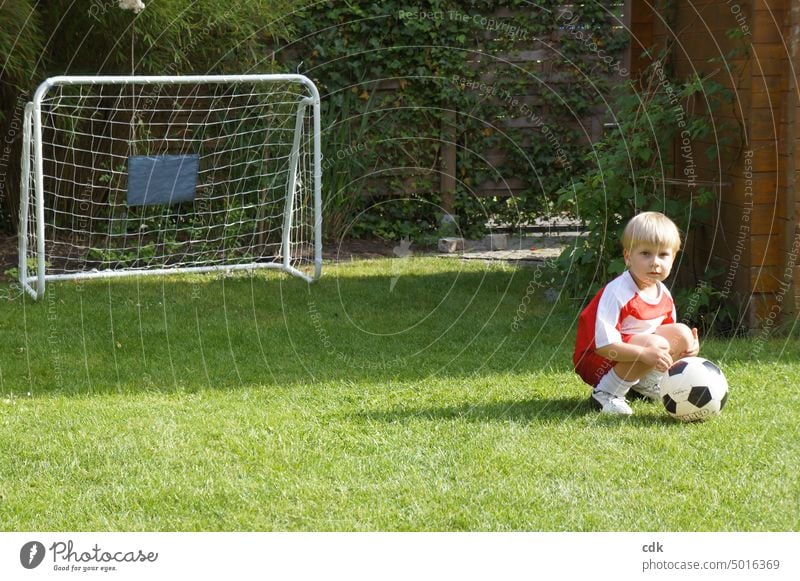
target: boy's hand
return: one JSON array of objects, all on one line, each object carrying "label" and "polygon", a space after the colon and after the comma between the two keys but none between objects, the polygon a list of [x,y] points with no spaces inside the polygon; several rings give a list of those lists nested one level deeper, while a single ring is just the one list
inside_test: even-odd
[{"label": "boy's hand", "polygon": [[692,328],[693,340],[692,346],[687,350],[680,354],[680,358],[688,357],[692,357],[696,356],[699,352],[699,347],[698,332],[697,328]]},{"label": "boy's hand", "polygon": [[673,360],[667,348],[662,349],[657,347],[647,347],[642,352],[640,356],[640,360],[649,366],[653,367],[659,371],[665,372],[673,364]]}]

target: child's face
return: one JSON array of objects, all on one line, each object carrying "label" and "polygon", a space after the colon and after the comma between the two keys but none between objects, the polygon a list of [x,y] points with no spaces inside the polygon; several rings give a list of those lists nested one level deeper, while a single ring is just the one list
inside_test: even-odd
[{"label": "child's face", "polygon": [[645,243],[634,246],[630,251],[624,251],[624,256],[626,263],[633,277],[640,289],[648,288],[665,279],[669,276],[676,253],[670,248],[665,248]]}]

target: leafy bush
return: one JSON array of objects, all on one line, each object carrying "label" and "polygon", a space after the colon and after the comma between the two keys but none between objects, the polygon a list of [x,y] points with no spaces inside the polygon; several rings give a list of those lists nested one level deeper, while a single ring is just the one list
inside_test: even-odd
[{"label": "leafy bush", "polygon": [[34,11],[31,0],[8,0],[0,4],[0,52],[2,63],[0,70],[0,134],[2,142],[0,149],[0,231],[11,228],[16,219],[18,206],[16,188],[19,181],[18,159],[21,150],[22,118],[25,100],[19,96],[36,79],[36,66],[42,50],[42,37],[38,12]]},{"label": "leafy bush", "polygon": [[[564,4],[555,1],[539,2],[547,10],[531,10],[530,3],[519,0],[424,0],[417,2],[352,0],[315,3],[296,15],[297,39],[276,57],[288,63],[287,55],[302,55],[303,71],[316,81],[331,111],[347,110],[368,149],[363,155],[347,157],[337,169],[344,175],[358,175],[367,167],[377,171],[372,178],[361,181],[348,198],[340,198],[350,215],[376,205],[375,199],[419,197],[429,201],[441,199],[442,144],[452,140],[457,147],[455,209],[462,231],[478,232],[490,217],[516,225],[553,211],[554,192],[569,182],[569,175],[580,168],[587,143],[581,125],[591,119],[613,75],[596,53],[587,50],[587,40],[618,58],[628,38],[610,23],[614,2],[575,4],[566,19]],[[495,182],[499,191],[511,177],[525,185],[513,196],[479,197],[474,193],[485,182]],[[428,204],[430,216],[386,217],[376,210],[375,222],[382,226],[420,221],[438,224],[436,205]],[[542,58],[515,61],[513,54],[540,50]],[[567,26],[580,26],[580,39]],[[526,118],[532,121],[526,126],[517,122]],[[390,235],[403,236],[404,227]]]},{"label": "leafy bush", "polygon": [[[295,4],[288,0],[232,0],[228,2],[213,0],[150,0],[139,14],[120,9],[117,0],[51,0],[35,3],[30,0],[5,0],[0,11],[0,54],[7,55],[0,81],[0,123],[7,117],[2,135],[8,135],[7,126],[13,119],[21,117],[22,106],[29,99],[39,83],[49,76],[67,74],[163,74],[271,72],[280,68],[269,49],[286,40],[292,33],[291,14]],[[16,227],[21,140],[16,140],[12,148],[3,154],[5,179],[0,194],[0,230]]]},{"label": "leafy bush", "polygon": [[[400,1],[334,0],[297,5],[289,0],[150,0],[139,15],[119,9],[117,0],[53,0],[37,4],[35,17],[47,35],[43,48],[16,53],[22,70],[30,71],[41,53],[44,65],[20,87],[28,91],[49,74],[166,74],[293,71],[299,69],[317,81],[327,108],[326,137],[349,137],[335,147],[349,146],[354,137],[366,150],[337,160],[326,194],[326,215],[334,215],[334,232],[350,217],[373,204],[375,196],[417,196],[430,201],[439,199],[443,141],[453,141],[457,147],[455,206],[461,230],[478,233],[490,217],[515,225],[554,211],[554,192],[569,183],[569,176],[582,169],[587,142],[583,127],[592,119],[618,66],[627,37],[621,28],[612,26],[615,1],[565,5],[554,0],[542,0],[534,11],[525,0],[422,0],[411,5]],[[510,177],[524,184],[513,195],[478,197],[474,192],[484,183],[495,182],[499,191]],[[509,54],[540,50],[545,57],[517,63]],[[331,187],[378,169],[354,188]],[[534,127],[511,123],[522,118],[537,119]],[[443,112],[454,112],[455,118],[443,122]],[[14,0],[28,9],[31,1]],[[525,102],[514,100],[522,94],[530,98]],[[437,224],[436,215],[425,219]]]},{"label": "leafy bush", "polygon": [[6,119],[8,112],[14,108],[14,101],[18,92],[29,85],[35,69],[35,64],[40,56],[42,48],[42,37],[38,13],[34,11],[31,0],[7,0],[0,11],[0,53],[3,57],[2,75],[0,75],[0,95],[2,107],[0,111],[0,124]]},{"label": "leafy bush", "polygon": [[[683,232],[689,231],[691,222],[709,217],[709,205],[715,197],[712,191],[696,186],[697,176],[694,169],[692,145],[711,135],[711,125],[706,115],[707,110],[713,111],[723,102],[730,99],[730,94],[719,84],[696,76],[677,84],[667,79],[661,60],[656,60],[638,82],[621,86],[616,92],[613,108],[615,124],[585,157],[591,168],[570,185],[559,190],[559,207],[584,221],[588,235],[562,254],[558,262],[567,293],[576,297],[591,296],[612,278],[625,270],[620,242],[625,223],[635,214],[644,211],[660,211],[672,218]],[[672,196],[664,179],[674,174],[684,178],[690,195],[684,198]],[[696,99],[708,104],[702,112],[686,111],[685,104]],[[686,157],[670,153],[676,138]],[[704,153],[711,160],[717,153],[713,146]]]},{"label": "leafy bush", "polygon": [[153,0],[146,2],[146,8],[138,14],[120,9],[116,0],[106,0],[80,3],[73,0],[51,0],[39,9],[44,29],[52,33],[46,46],[49,70],[58,74],[205,74],[231,72],[242,73],[257,68],[258,72],[269,72],[273,65],[265,47],[287,39],[292,33],[290,21],[286,17],[295,7],[290,0],[231,0],[225,3],[214,0]]}]

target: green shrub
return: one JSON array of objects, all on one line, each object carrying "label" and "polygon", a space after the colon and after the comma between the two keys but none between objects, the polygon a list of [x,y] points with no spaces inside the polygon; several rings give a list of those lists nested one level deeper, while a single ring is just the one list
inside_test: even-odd
[{"label": "green shrub", "polygon": [[[48,38],[43,49],[17,55],[23,60],[43,52],[42,67],[21,85],[27,92],[51,74],[170,74],[293,71],[299,69],[318,82],[326,108],[326,137],[356,136],[366,150],[337,161],[333,181],[351,184],[354,176],[372,175],[358,182],[358,192],[336,188],[326,190],[326,214],[335,216],[333,230],[341,229],[343,219],[374,204],[374,198],[418,196],[430,202],[439,199],[443,141],[452,140],[457,148],[455,207],[461,231],[479,233],[489,217],[517,226],[554,210],[555,192],[585,165],[583,153],[588,145],[583,129],[602,100],[614,72],[606,60],[619,61],[627,38],[622,28],[612,26],[614,1],[568,5],[552,0],[539,1],[536,11],[524,0],[425,0],[412,4],[395,0],[378,3],[364,0],[314,2],[299,6],[289,0],[150,0],[139,15],[119,9],[116,0],[53,0],[37,4],[36,16]],[[477,197],[474,192],[485,182],[503,183],[511,177],[524,184],[513,196]],[[511,62],[509,54],[537,49],[548,54],[542,61]],[[510,125],[508,121],[535,115],[545,123],[533,128]],[[513,99],[532,90],[536,93],[525,107]],[[456,112],[443,134],[442,111]],[[435,204],[427,204],[431,212],[424,221],[437,224]],[[487,152],[502,154],[502,167],[496,167]],[[347,106],[353,128],[341,128]],[[491,96],[481,90],[481,84],[491,87]],[[407,215],[404,221],[413,223],[418,217]]]},{"label": "green shrub", "polygon": [[120,9],[115,1],[75,2],[71,0],[51,0],[40,9],[45,30],[53,32],[46,47],[51,71],[60,74],[195,74],[250,71],[256,66],[259,72],[270,72],[272,64],[265,46],[286,40],[292,32],[286,16],[293,8],[293,3],[287,0],[231,0],[227,2],[212,0],[150,0],[139,14]]},{"label": "green shrub", "polygon": [[[163,75],[259,72],[266,73],[279,70],[271,49],[285,42],[293,34],[291,13],[296,7],[290,0],[232,0],[228,2],[213,0],[150,0],[139,14],[120,9],[116,0],[51,0],[35,3],[30,0],[7,0],[0,4],[0,53],[6,58],[0,79],[0,124],[6,137],[8,122],[21,119],[22,107],[42,80],[50,76],[68,74],[156,74]],[[0,231],[16,227],[19,174],[20,145],[18,139],[9,151],[4,153],[3,188],[0,192]]]},{"label": "green shrub", "polygon": [[[682,135],[688,138],[687,148],[709,136],[712,129],[706,114],[686,112],[684,106],[687,101],[697,98],[708,100],[709,108],[714,111],[721,101],[729,99],[730,95],[718,83],[694,77],[678,84],[665,79],[662,61],[656,61],[641,78],[617,89],[613,103],[614,125],[585,157],[591,168],[570,185],[559,190],[559,207],[583,221],[588,234],[560,256],[559,263],[568,293],[573,296],[592,295],[612,278],[625,270],[620,243],[625,224],[634,214],[644,211],[660,211],[672,218],[684,234],[689,230],[691,222],[709,217],[708,207],[715,195],[705,187],[696,187],[697,171],[678,155],[671,154],[675,139]],[[679,176],[686,181],[690,195],[687,199],[670,195],[664,177]],[[716,148],[710,148],[704,154],[710,159],[716,155]],[[694,157],[701,152],[691,152]]]},{"label": "green shrub", "polygon": [[38,12],[34,11],[31,0],[8,0],[0,5],[0,52],[3,62],[2,73],[0,77],[0,98],[2,98],[2,109],[0,109],[0,123],[6,120],[8,112],[13,110],[15,97],[19,91],[28,89],[42,51],[42,37]]},{"label": "green shrub", "polygon": [[17,185],[19,181],[18,160],[21,152],[22,116],[26,99],[21,96],[35,81],[38,62],[42,52],[42,38],[39,15],[34,9],[31,0],[7,0],[0,4],[0,60],[2,64],[0,71],[0,134],[2,142],[0,148],[0,231],[10,229],[16,220],[18,205]]},{"label": "green shrub", "polygon": [[[582,164],[586,143],[581,124],[591,118],[612,77],[598,55],[586,49],[587,39],[619,58],[627,39],[624,33],[611,25],[611,2],[576,5],[565,19],[562,2],[539,2],[545,10],[532,10],[529,2],[514,0],[485,1],[425,0],[418,2],[352,0],[315,3],[296,15],[297,41],[287,47],[287,53],[302,55],[303,71],[317,82],[328,108],[336,112],[348,108],[354,126],[367,121],[362,137],[368,148],[364,155],[350,157],[337,166],[342,175],[355,175],[369,167],[374,177],[359,184],[359,190],[334,202],[347,205],[347,214],[375,207],[375,222],[383,226],[419,221],[437,225],[437,205],[426,204],[430,215],[382,216],[375,201],[418,197],[429,202],[441,198],[442,144],[451,139],[457,147],[455,209],[461,231],[479,233],[490,217],[515,225],[552,212],[556,192]],[[510,177],[525,184],[514,196],[479,197],[474,193],[485,182],[497,182],[499,191]],[[543,59],[515,62],[509,55],[537,49],[543,51]],[[509,124],[509,120],[535,116],[547,126],[549,140],[543,127]],[[582,40],[566,28],[578,26]],[[516,97],[534,94],[524,103]],[[502,167],[492,164],[501,154]],[[391,236],[402,236],[405,226]]]}]

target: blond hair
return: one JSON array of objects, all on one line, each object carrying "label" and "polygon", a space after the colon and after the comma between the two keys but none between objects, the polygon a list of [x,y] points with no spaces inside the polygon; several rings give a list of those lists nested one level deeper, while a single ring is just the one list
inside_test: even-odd
[{"label": "blond hair", "polygon": [[636,246],[642,244],[649,244],[661,248],[668,248],[676,252],[680,250],[681,244],[680,232],[673,221],[660,212],[642,212],[633,217],[626,226],[623,233],[622,244],[624,250],[630,251]]}]

